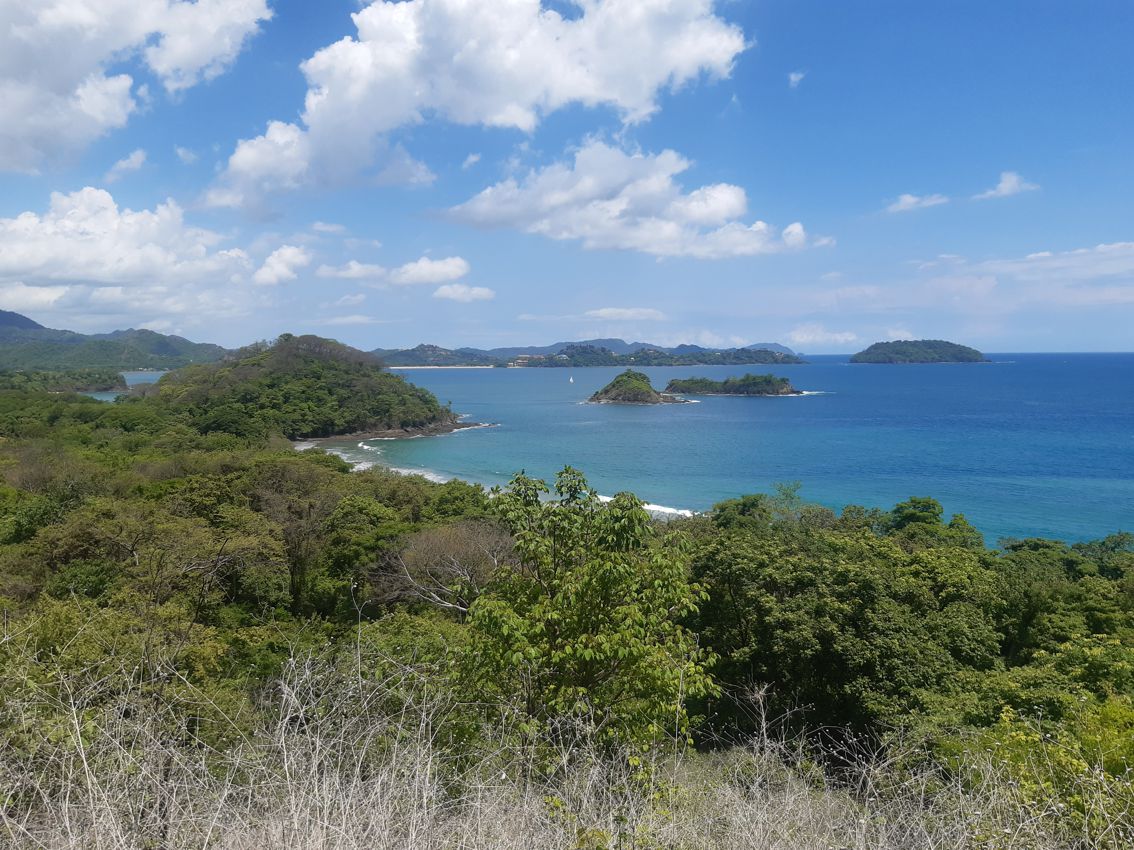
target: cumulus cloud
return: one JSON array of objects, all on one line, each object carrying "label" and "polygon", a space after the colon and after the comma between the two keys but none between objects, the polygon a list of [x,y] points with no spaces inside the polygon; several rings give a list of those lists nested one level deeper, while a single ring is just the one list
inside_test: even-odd
[{"label": "cumulus cloud", "polygon": [[305,248],[289,245],[284,245],[271,253],[251,278],[256,285],[271,286],[287,280],[294,280],[298,275],[298,270],[310,264],[312,256]]},{"label": "cumulus cloud", "polygon": [[806,76],[806,72],[802,71],[793,71],[788,74],[788,82],[789,88],[793,89],[797,88]]},{"label": "cumulus cloud", "polygon": [[470,168],[481,160],[481,154],[473,152],[467,155],[461,166],[464,171]]},{"label": "cumulus cloud", "polygon": [[458,256],[435,260],[425,257],[401,266],[391,272],[389,276],[390,282],[399,285],[433,284],[460,279],[470,272],[469,262]]},{"label": "cumulus cloud", "polygon": [[223,237],[209,230],[188,226],[177,203],[170,199],[151,210],[120,209],[108,191],[89,187],[69,194],[53,193],[46,213],[25,212],[13,218],[0,218],[0,279],[20,279],[27,283],[64,281],[103,284],[137,285],[158,282],[182,283],[227,281],[248,269],[248,256],[240,249],[218,250]]},{"label": "cumulus cloud", "polygon": [[346,227],[340,224],[317,221],[312,224],[312,230],[319,233],[328,234],[341,234],[346,232]]},{"label": "cumulus cloud", "polygon": [[433,297],[461,302],[468,302],[490,300],[496,296],[494,290],[484,287],[474,286],[458,283],[441,285],[433,294]]},{"label": "cumulus cloud", "polygon": [[316,271],[318,277],[368,281],[374,284],[385,285],[405,286],[438,284],[458,280],[468,274],[471,267],[463,257],[454,256],[436,260],[424,257],[389,270],[382,265],[361,263],[353,259],[340,266],[321,265]]},{"label": "cumulus cloud", "polygon": [[125,174],[139,170],[144,164],[146,160],[146,152],[142,149],[136,149],[126,157],[117,161],[109,170],[104,177],[105,182],[110,183],[114,183]]},{"label": "cumulus cloud", "polygon": [[75,153],[104,134],[125,125],[136,108],[142,91],[131,74],[108,71],[125,57],[138,56],[169,92],[178,92],[222,72],[235,59],[248,37],[271,15],[266,0],[198,0],[194,4],[177,0],[57,0],[51,3],[5,3],[0,9],[0,115],[0,169],[34,173],[45,162]]},{"label": "cumulus cloud", "polygon": [[801,248],[808,242],[803,226],[798,221],[778,232],[762,220],[748,224],[739,220],[747,209],[745,190],[729,184],[713,184],[685,193],[675,179],[692,164],[671,149],[657,154],[634,154],[593,139],[575,153],[573,161],[556,163],[530,172],[521,181],[511,178],[489,187],[468,201],[449,210],[455,219],[485,227],[511,227],[559,240],[580,240],[587,249],[629,249],[657,256],[683,256],[705,258],[748,256]]},{"label": "cumulus cloud", "polygon": [[199,158],[197,153],[190,149],[182,146],[175,146],[174,149],[176,155],[180,162],[185,165],[190,165],[195,163]]},{"label": "cumulus cloud", "polygon": [[614,321],[634,321],[638,320],[647,321],[662,321],[666,319],[665,314],[658,310],[651,308],[625,308],[607,307],[588,311],[583,315],[587,318]]},{"label": "cumulus cloud", "polygon": [[360,263],[354,259],[341,266],[321,265],[316,271],[317,276],[325,278],[335,278],[349,280],[371,280],[376,282],[384,279],[387,274],[387,269],[381,265]]},{"label": "cumulus cloud", "polygon": [[[738,54],[747,47],[742,31],[713,14],[713,0],[580,0],[579,15],[566,18],[537,0],[472,3],[462,0],[376,1],[351,16],[357,32],[317,51],[300,66],[309,86],[299,123],[271,122],[263,136],[240,141],[209,201],[220,206],[255,204],[266,194],[301,184],[341,181],[402,152],[389,146],[385,135],[396,128],[414,125],[434,117],[459,124],[534,130],[542,117],[570,104],[612,107],[628,124],[646,119],[657,109],[657,94],[705,76],[728,77]],[[428,172],[403,165],[394,173],[418,181]]]},{"label": "cumulus cloud", "polygon": [[803,346],[808,345],[818,345],[843,344],[854,342],[859,338],[856,333],[848,331],[833,331],[829,330],[819,323],[806,323],[793,328],[788,334],[788,339],[794,344]]},{"label": "cumulus cloud", "polygon": [[886,207],[886,211],[890,213],[900,213],[946,204],[950,200],[947,196],[940,194],[934,194],[923,196],[919,196],[911,194],[901,194],[898,199]]},{"label": "cumulus cloud", "polygon": [[998,185],[986,191],[973,196],[973,200],[978,200],[1007,197],[1029,191],[1038,190],[1040,186],[1026,181],[1016,172],[1010,171],[1005,171],[1000,174]]}]

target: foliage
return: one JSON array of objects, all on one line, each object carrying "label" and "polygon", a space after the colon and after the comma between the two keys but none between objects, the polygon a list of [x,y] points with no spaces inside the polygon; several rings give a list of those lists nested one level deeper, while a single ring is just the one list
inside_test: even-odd
[{"label": "foliage", "polygon": [[645,744],[670,734],[685,735],[689,724],[684,700],[709,695],[714,689],[707,671],[711,659],[679,620],[694,613],[702,591],[688,582],[682,544],[670,538],[663,547],[654,544],[649,518],[640,501],[626,492],[603,504],[578,472],[567,466],[556,479],[556,501],[541,501],[546,484],[518,475],[492,505],[514,537],[517,563],[501,570],[468,612],[475,653],[471,658],[476,676],[498,700],[514,694],[532,731],[542,730],[565,718],[585,719],[603,736],[621,743]]},{"label": "foliage", "polygon": [[451,424],[456,418],[429,393],[383,370],[373,356],[319,337],[282,335],[273,346],[246,350],[233,360],[214,365],[189,367],[164,376],[155,387],[156,400],[169,409],[178,411],[197,429],[207,433],[218,431],[246,436],[280,433],[289,438],[320,437],[351,433],[395,431]]},{"label": "foliage", "polygon": [[643,373],[628,369],[614,378],[611,382],[591,396],[590,401],[595,402],[633,404],[654,404],[661,403],[666,399],[652,387],[649,377]]},{"label": "foliage", "polygon": [[585,344],[573,344],[564,347],[556,354],[529,357],[517,360],[516,365],[531,367],[656,366],[788,364],[797,364],[806,362],[793,354],[765,349],[737,348],[720,351],[697,350],[670,353],[659,349],[645,348],[629,354],[616,354],[608,348]]},{"label": "foliage", "polygon": [[120,373],[111,369],[76,369],[61,372],[49,371],[20,371],[10,370],[0,371],[0,390],[22,390],[56,392],[75,392],[125,390],[126,384]]}]

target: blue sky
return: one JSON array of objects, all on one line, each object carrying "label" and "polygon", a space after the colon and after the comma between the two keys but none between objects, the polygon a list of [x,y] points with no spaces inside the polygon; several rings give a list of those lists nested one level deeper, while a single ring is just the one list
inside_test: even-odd
[{"label": "blue sky", "polygon": [[1128,2],[768,2],[689,0],[410,0],[402,3],[274,0],[40,0],[0,6],[0,305],[49,325],[93,332],[138,325],[233,346],[286,331],[321,333],[364,348],[434,344],[486,347],[598,336],[719,346],[776,340],[810,353],[853,351],[881,338],[945,337],[993,351],[1131,350],[1134,321],[1134,7]]}]

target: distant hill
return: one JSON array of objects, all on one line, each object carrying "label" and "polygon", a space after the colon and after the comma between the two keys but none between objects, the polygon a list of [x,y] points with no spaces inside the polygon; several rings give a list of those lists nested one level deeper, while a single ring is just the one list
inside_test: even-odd
[{"label": "distant hill", "polygon": [[168,335],[145,329],[131,329],[88,335],[66,330],[49,329],[17,313],[0,310],[0,369],[46,370],[101,369],[125,370],[138,369],[170,369],[194,363],[214,362],[226,356],[228,351],[220,346],[204,343],[196,343],[178,336]]},{"label": "distant hill", "polygon": [[456,428],[456,416],[430,393],[384,370],[372,355],[321,337],[282,335],[271,345],[259,344],[243,350],[222,363],[191,366],[171,372],[143,392],[203,433],[222,432],[243,435],[282,434],[289,438],[324,437],[351,434],[385,434],[437,433]]},{"label": "distant hill", "polygon": [[880,364],[949,363],[961,363],[988,362],[983,354],[976,349],[955,343],[942,340],[903,340],[897,341],[875,343],[866,349],[855,354],[849,360],[853,363]]},{"label": "distant hill", "polygon": [[500,364],[500,360],[478,350],[465,348],[454,350],[445,349],[435,345],[421,344],[412,349],[398,350],[386,350],[378,349],[371,352],[387,365],[406,366],[491,366]]},{"label": "distant hill", "polygon": [[0,310],[0,328],[35,329],[43,329],[42,325],[27,317],[17,313],[4,310]]},{"label": "distant hill", "polygon": [[[447,349],[432,345],[422,345],[409,349],[375,349],[371,351],[388,366],[527,365],[562,365],[578,367],[593,365],[735,365],[767,363],[802,363],[791,349],[775,343],[757,343],[741,349],[718,349],[689,344],[668,347],[640,342],[629,343],[617,338],[556,343],[545,346],[506,347],[490,349],[461,348]],[[770,358],[744,353],[755,351],[769,352],[783,356]]]}]

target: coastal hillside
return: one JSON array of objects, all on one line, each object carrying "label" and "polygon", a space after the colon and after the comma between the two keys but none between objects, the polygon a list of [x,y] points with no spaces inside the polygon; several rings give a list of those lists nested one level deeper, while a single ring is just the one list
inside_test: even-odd
[{"label": "coastal hillside", "polygon": [[145,329],[130,329],[90,335],[71,331],[47,328],[20,314],[0,310],[0,369],[46,370],[99,369],[128,370],[151,369],[171,369],[195,363],[215,362],[229,354],[222,346],[205,343],[196,343],[176,335],[168,335]]},{"label": "coastal hillside", "polygon": [[629,354],[619,355],[606,348],[588,345],[569,345],[554,355],[519,356],[508,364],[520,367],[560,367],[625,366],[629,367],[664,366],[785,364],[801,364],[805,361],[794,355],[766,349],[738,349],[686,351],[682,353],[673,353],[659,349],[645,348]]},{"label": "coastal hillside", "polygon": [[444,431],[453,427],[456,417],[431,394],[384,370],[372,355],[321,337],[282,335],[271,345],[256,345],[243,350],[236,358],[217,364],[192,366],[166,374],[152,389],[144,391],[169,410],[186,418],[199,431],[248,435],[277,433],[293,439],[379,432],[407,433]]},{"label": "coastal hillside", "polygon": [[680,403],[681,400],[655,390],[648,377],[643,373],[628,369],[617,376],[603,388],[592,395],[589,401],[593,403],[638,404]]},{"label": "coastal hillside", "polygon": [[901,341],[878,342],[855,354],[849,360],[853,363],[890,364],[935,363],[971,363],[988,362],[983,354],[974,348],[943,340],[905,340]]},{"label": "coastal hillside", "polygon": [[691,395],[767,396],[801,395],[801,392],[793,387],[788,379],[768,374],[757,375],[746,374],[739,378],[730,377],[720,381],[703,378],[672,379],[666,387],[665,392]]}]

